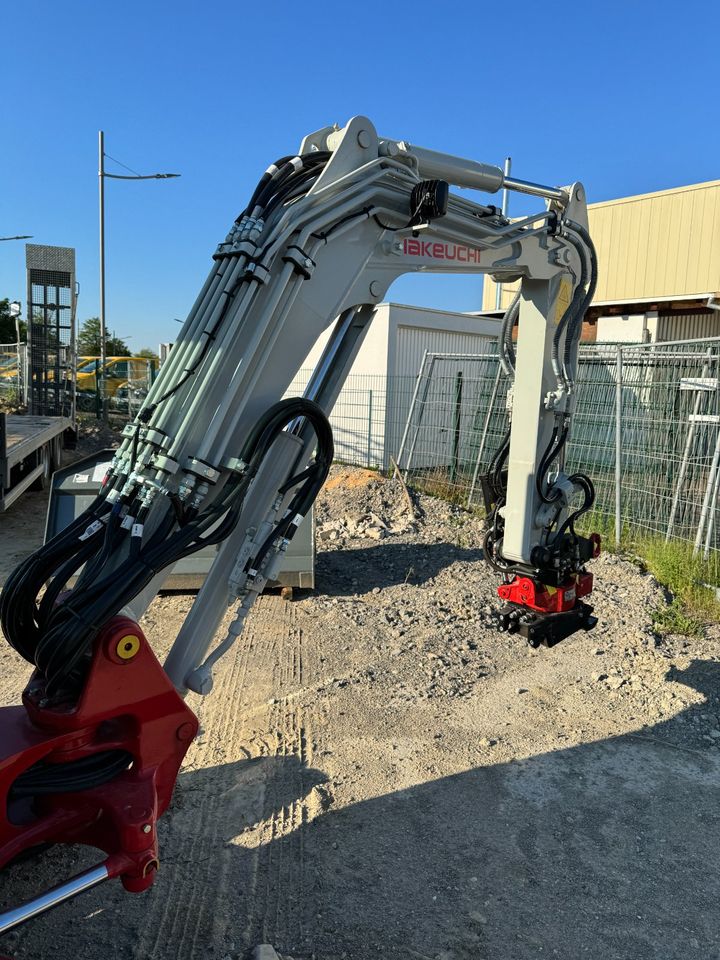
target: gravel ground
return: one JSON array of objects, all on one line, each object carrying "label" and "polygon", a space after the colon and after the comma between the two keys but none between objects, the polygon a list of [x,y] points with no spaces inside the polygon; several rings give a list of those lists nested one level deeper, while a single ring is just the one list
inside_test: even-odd
[{"label": "gravel ground", "polygon": [[[518,960],[548,956],[578,960],[679,960],[720,957],[717,923],[718,871],[714,854],[720,840],[720,631],[711,625],[700,638],[660,637],[652,629],[653,610],[668,598],[650,575],[609,554],[595,561],[597,629],[538,652],[487,626],[497,580],[481,561],[479,519],[447,503],[418,495],[411,515],[400,484],[366,471],[335,468],[317,506],[317,590],[288,603],[275,594],[260,599],[245,634],[221,665],[212,697],[190,701],[203,727],[181,774],[173,807],[161,824],[162,868],[152,892],[132,898],[113,885],[97,889],[7,939],[15,957],[136,958],[246,958],[254,944],[267,941],[292,960]],[[11,901],[73,872],[83,860],[78,853],[51,851],[43,860],[6,871],[2,898]],[[168,594],[155,599],[142,624],[159,654],[167,650],[193,598]],[[10,652],[2,651],[0,697],[14,702],[28,670]]]}]

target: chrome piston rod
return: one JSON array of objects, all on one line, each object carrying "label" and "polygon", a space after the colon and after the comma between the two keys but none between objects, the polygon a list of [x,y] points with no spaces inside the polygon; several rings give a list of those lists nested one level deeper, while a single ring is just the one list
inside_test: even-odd
[{"label": "chrome piston rod", "polygon": [[67,881],[56,886],[37,897],[13,909],[0,913],[0,934],[6,933],[29,920],[72,898],[78,894],[86,891],[96,886],[109,878],[108,867],[104,864],[100,864],[80,874]]},{"label": "chrome piston rod", "polygon": [[530,195],[558,201],[567,206],[569,199],[567,191],[560,188],[545,185],[509,177],[503,177],[503,188]]}]

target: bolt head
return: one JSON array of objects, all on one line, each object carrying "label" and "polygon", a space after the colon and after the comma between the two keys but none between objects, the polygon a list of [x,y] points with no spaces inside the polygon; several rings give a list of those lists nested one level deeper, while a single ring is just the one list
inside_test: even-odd
[{"label": "bolt head", "polygon": [[145,834],[149,834],[152,830],[152,826],[148,823],[147,823],[142,826],[142,832]]},{"label": "bolt head", "polygon": [[379,281],[372,281],[369,286],[369,291],[371,296],[375,298],[379,298],[382,293],[382,287]]},{"label": "bolt head", "polygon": [[370,132],[362,128],[357,135],[357,141],[358,145],[362,148],[369,148],[371,141]]},{"label": "bolt head", "polygon": [[193,725],[189,722],[187,722],[182,724],[177,728],[176,733],[178,740],[185,742],[192,740],[194,733]]}]

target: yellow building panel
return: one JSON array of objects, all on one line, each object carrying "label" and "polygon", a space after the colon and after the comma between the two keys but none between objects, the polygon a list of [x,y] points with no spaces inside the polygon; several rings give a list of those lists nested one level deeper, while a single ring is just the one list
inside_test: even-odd
[{"label": "yellow building panel", "polygon": [[[599,276],[594,303],[621,303],[696,296],[720,291],[720,180],[588,205],[590,229],[598,252]],[[495,310],[495,285],[490,278],[485,278],[482,310]],[[504,285],[502,307],[508,306],[517,285]]]}]

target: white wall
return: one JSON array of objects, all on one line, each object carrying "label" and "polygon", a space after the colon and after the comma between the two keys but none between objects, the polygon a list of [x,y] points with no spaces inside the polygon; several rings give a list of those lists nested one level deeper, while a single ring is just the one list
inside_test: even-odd
[{"label": "white wall", "polygon": [[648,313],[618,315],[598,317],[596,342],[622,342],[635,343],[654,342],[657,337],[657,330],[658,316],[657,312],[646,312]]},{"label": "white wall", "polygon": [[[388,468],[390,455],[397,455],[399,444],[410,407],[413,388],[425,351],[440,353],[479,353],[487,349],[489,341],[499,334],[499,320],[490,318],[383,302],[379,306],[349,374],[348,381],[339,398],[331,415],[336,444],[336,458]],[[302,365],[303,370],[313,369],[332,331],[326,330]]]},{"label": "white wall", "polygon": [[[386,374],[387,369],[389,319],[391,304],[383,303],[378,306],[351,370],[352,375]],[[313,369],[330,337],[334,324],[331,324],[320,337],[302,365],[303,369]]]},{"label": "white wall", "polygon": [[470,353],[483,351],[483,339],[496,339],[500,329],[500,320],[477,315],[442,311],[419,307],[391,304],[391,326],[388,347],[388,371],[397,376],[416,376],[425,351],[439,353]]}]

